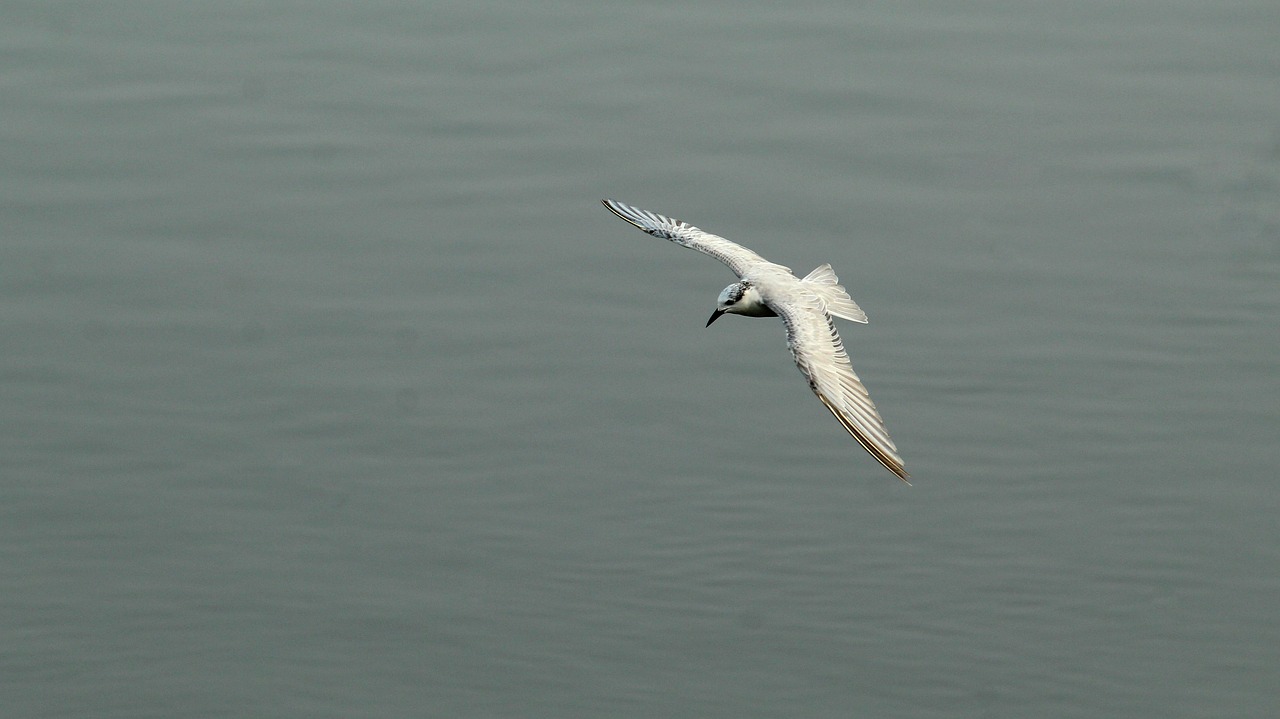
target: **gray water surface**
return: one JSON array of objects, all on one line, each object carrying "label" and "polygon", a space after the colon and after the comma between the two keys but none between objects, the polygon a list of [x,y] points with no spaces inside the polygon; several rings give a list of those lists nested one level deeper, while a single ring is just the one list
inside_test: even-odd
[{"label": "gray water surface", "polygon": [[[7,717],[1269,717],[1280,707],[1280,554],[1276,468],[1280,455],[1280,60],[1275,2],[616,3],[197,2],[1,3],[0,329],[0,713]],[[730,273],[716,262],[634,231],[598,205],[606,195],[692,222],[802,272],[830,261],[872,324],[842,324],[845,340],[914,477],[900,484],[842,432],[794,371],[778,321],[733,317],[702,327]]]}]

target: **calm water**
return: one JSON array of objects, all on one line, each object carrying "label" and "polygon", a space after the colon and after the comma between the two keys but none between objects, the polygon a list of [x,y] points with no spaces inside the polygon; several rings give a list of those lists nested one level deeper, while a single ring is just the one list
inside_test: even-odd
[{"label": "calm water", "polygon": [[[0,713],[7,717],[1265,717],[1280,706],[1280,448],[1280,101],[1279,6],[1273,0],[920,3],[446,3],[374,2],[2,3],[0,86],[0,332]],[[914,476],[903,486],[846,437],[795,373],[778,322],[733,317],[701,327],[730,274],[714,261],[641,235],[598,206],[604,195],[667,213],[740,241],[801,273],[829,260],[873,323],[844,327],[846,341]]]}]

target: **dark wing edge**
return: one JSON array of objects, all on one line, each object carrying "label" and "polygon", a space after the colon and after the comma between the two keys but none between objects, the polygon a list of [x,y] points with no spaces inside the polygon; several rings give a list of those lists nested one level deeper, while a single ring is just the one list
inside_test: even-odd
[{"label": "dark wing edge", "polygon": [[680,228],[698,229],[682,221],[644,210],[610,199],[602,199],[602,204],[614,214],[641,230],[651,235],[680,243],[684,239],[679,232]]},{"label": "dark wing edge", "polygon": [[852,423],[850,419],[823,394],[815,389],[815,394],[829,411],[834,415],[848,433],[870,454],[882,465],[904,482],[910,486],[910,474],[906,472],[902,463],[884,452],[866,437],[858,427]]},{"label": "dark wing edge", "polygon": [[[729,240],[707,232],[686,222],[609,199],[603,199],[602,204],[614,214],[648,234],[713,257],[726,265],[740,277],[754,268],[772,264],[753,251]],[[789,272],[788,268],[780,268]]]}]

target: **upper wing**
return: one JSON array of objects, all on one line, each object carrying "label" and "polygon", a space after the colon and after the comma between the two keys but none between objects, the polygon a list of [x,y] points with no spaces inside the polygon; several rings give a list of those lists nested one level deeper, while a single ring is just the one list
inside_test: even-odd
[{"label": "upper wing", "polygon": [[800,298],[784,302],[775,302],[770,305],[781,317],[787,328],[789,346],[798,367],[808,380],[812,390],[852,436],[884,466],[904,481],[909,477],[883,422],[865,387],[854,372],[832,318],[822,309],[817,297],[810,301]]},{"label": "upper wing", "polygon": [[637,208],[613,200],[605,199],[601,202],[613,213],[647,233],[708,255],[721,261],[740,277],[755,266],[770,263],[758,254],[729,240],[706,232],[682,221]]}]

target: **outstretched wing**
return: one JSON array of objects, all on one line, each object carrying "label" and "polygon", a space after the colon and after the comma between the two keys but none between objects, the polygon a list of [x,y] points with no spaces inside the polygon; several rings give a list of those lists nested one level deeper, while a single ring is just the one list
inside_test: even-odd
[{"label": "outstretched wing", "polygon": [[616,215],[649,234],[701,252],[721,261],[740,277],[757,266],[772,264],[756,253],[729,240],[706,232],[685,222],[604,198],[601,203]]},{"label": "outstretched wing", "polygon": [[784,302],[774,302],[770,305],[786,324],[789,346],[798,367],[808,380],[811,389],[851,435],[880,463],[904,481],[909,477],[884,424],[865,387],[855,373],[833,321],[822,308],[817,297],[808,298],[796,297]]}]

